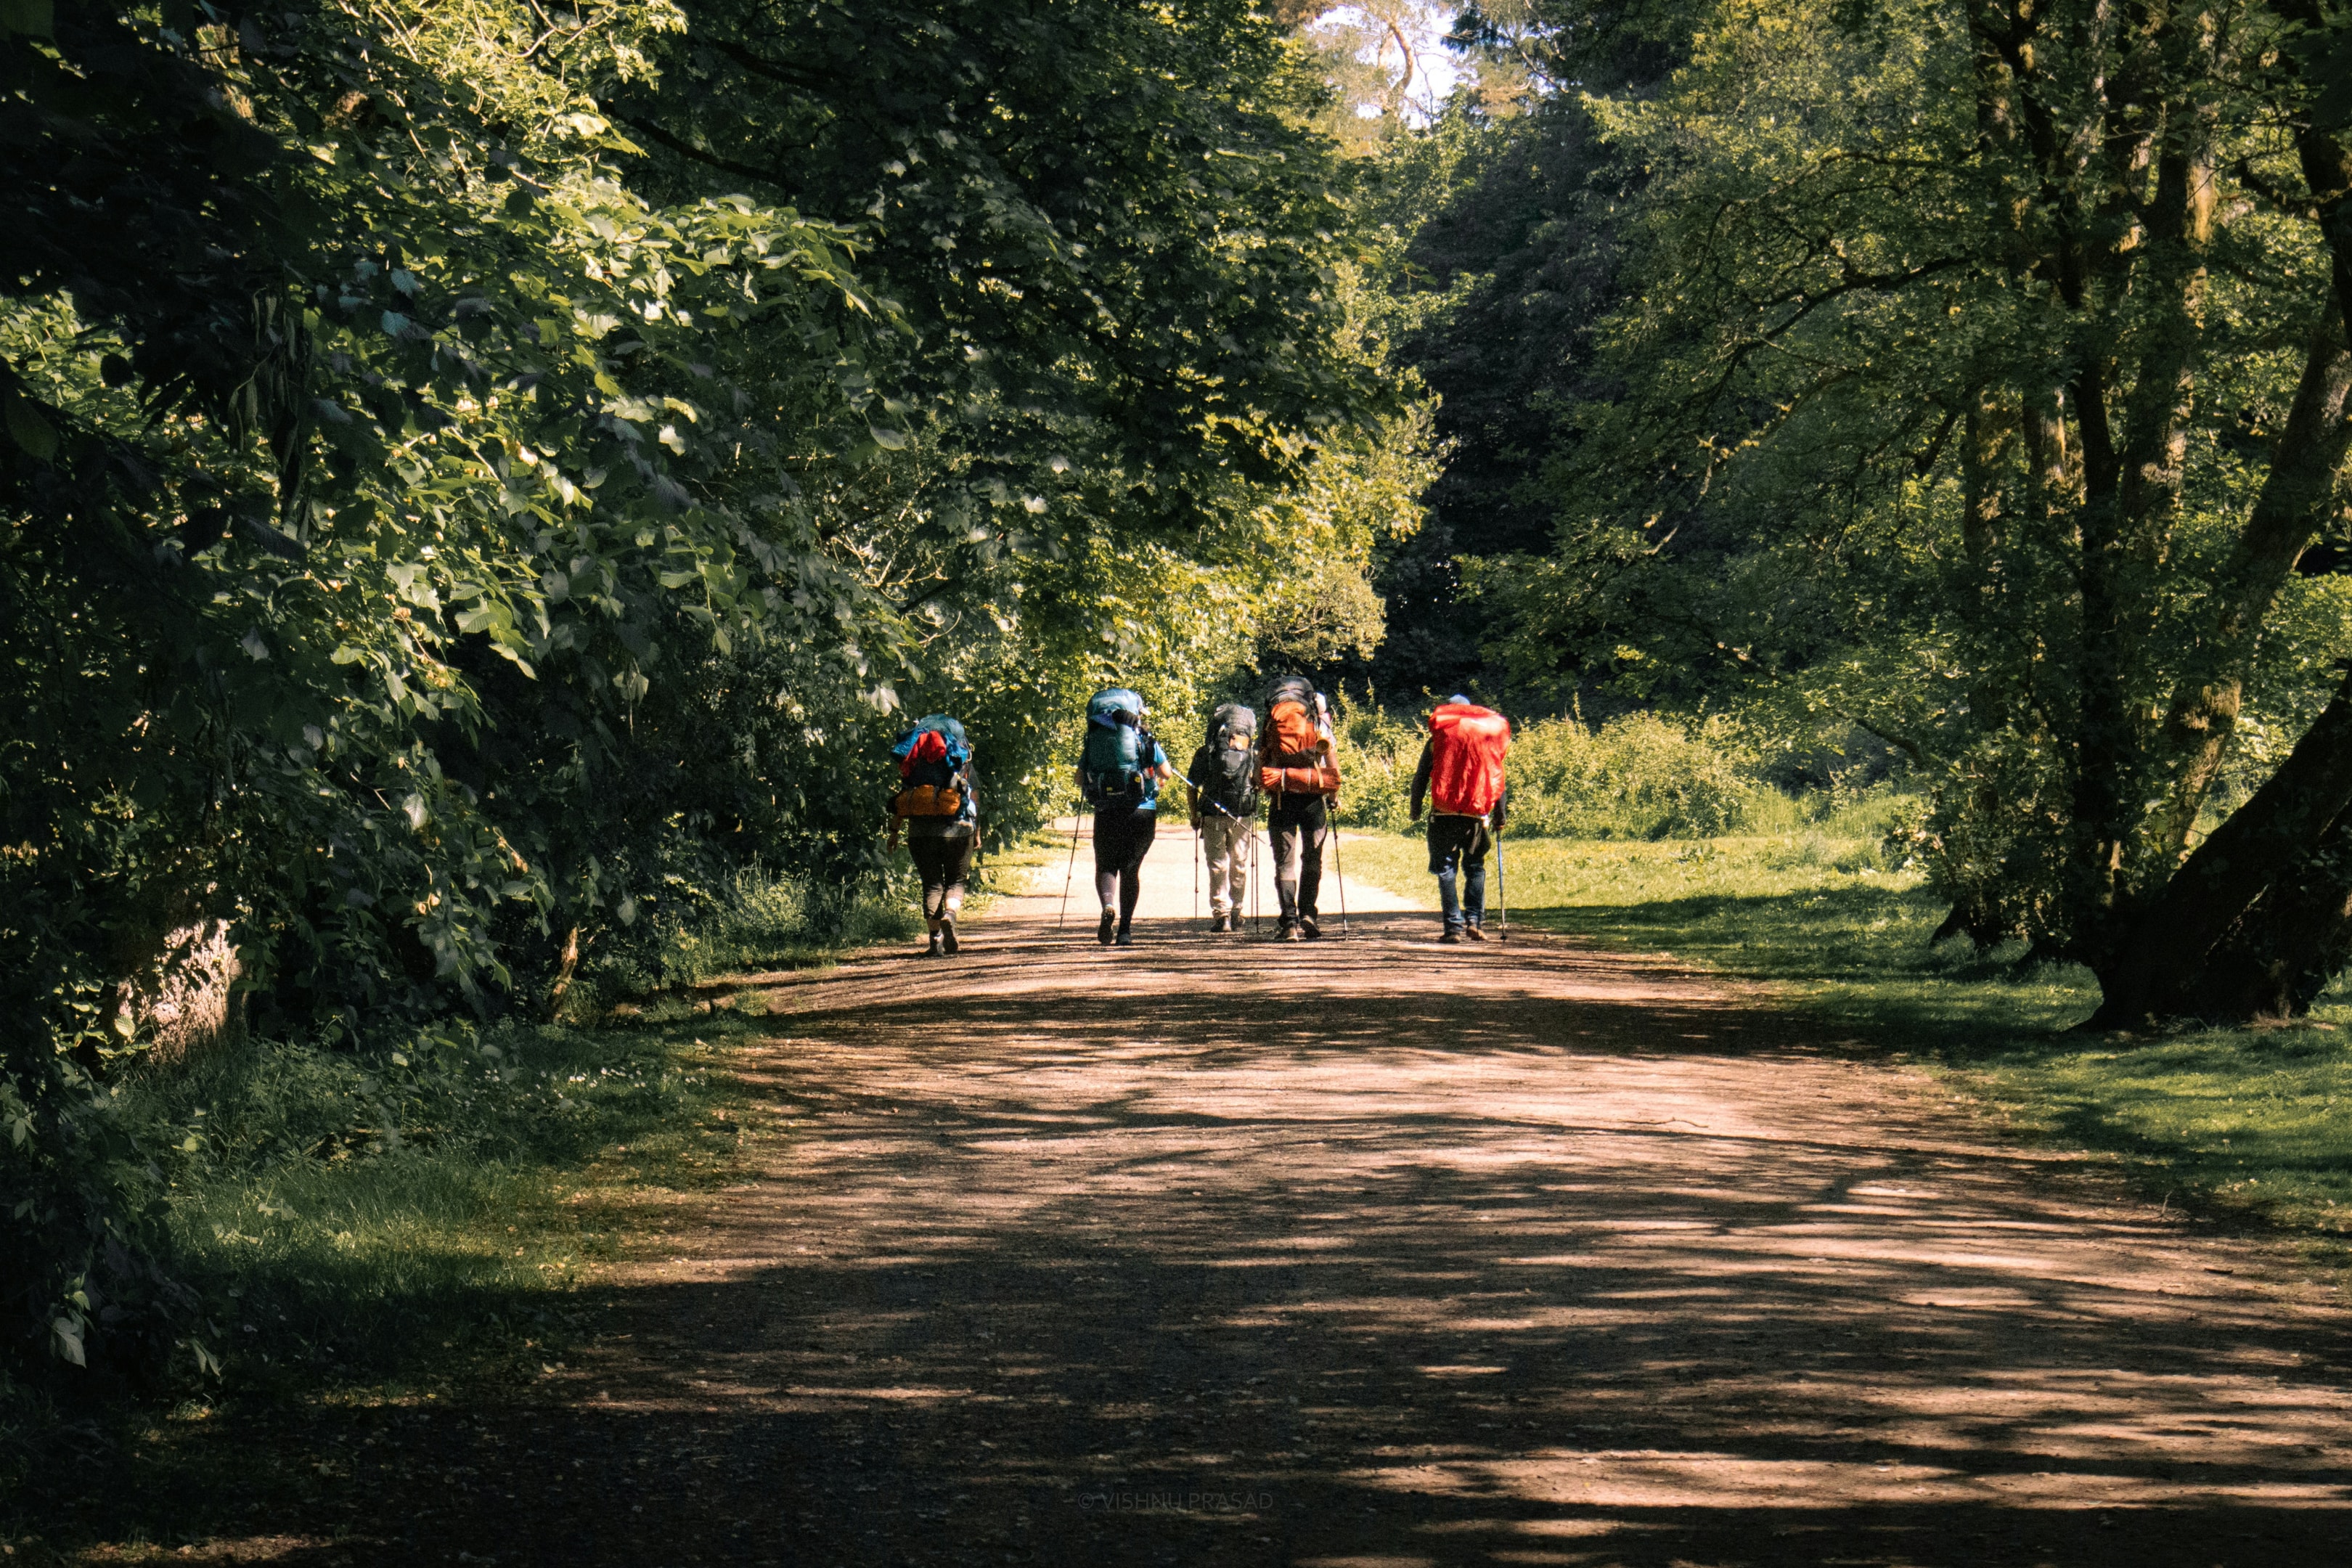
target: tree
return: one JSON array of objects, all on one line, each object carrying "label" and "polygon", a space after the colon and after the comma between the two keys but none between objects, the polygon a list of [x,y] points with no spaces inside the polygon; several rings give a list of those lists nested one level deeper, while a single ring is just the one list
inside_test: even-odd
[{"label": "tree", "polygon": [[254,1032],[410,1061],[467,1049],[446,1016],[545,1008],[580,955],[745,868],[782,866],[840,891],[877,869],[878,759],[901,689],[977,714],[1001,822],[1044,806],[1054,704],[1121,650],[1184,655],[1205,681],[1245,658],[1255,599],[1222,618],[1156,611],[1246,585],[1288,515],[1360,455],[1396,402],[1350,345],[1333,290],[1352,247],[1344,174],[1302,119],[1311,92],[1278,33],[1243,5],[801,7],[306,2],[4,11],[5,195],[26,215],[0,296],[4,624],[0,870],[0,1183],[16,1222],[0,1241],[0,1279],[20,1317],[67,1360],[205,1358],[152,1224],[173,1153],[125,1142],[105,1090],[152,1045],[131,994],[174,924],[232,933]]},{"label": "tree", "polygon": [[[2313,549],[2341,526],[2346,454],[2347,160],[2340,15],[2301,4],[2109,8],[1929,3],[1839,8],[1717,5],[1698,29],[1691,63],[1656,99],[1613,98],[1598,110],[1606,132],[1649,174],[1631,271],[1640,291],[1608,326],[1627,395],[1583,406],[1553,483],[1573,489],[1554,555],[1496,584],[1522,659],[1636,680],[1756,682],[1869,725],[1934,768],[1941,781],[1925,843],[1960,923],[1986,941],[2011,931],[2091,965],[2106,991],[2098,1023],[2300,1010],[2346,955],[2336,831],[2340,732],[2305,673],[2346,623]],[[2230,770],[2264,765],[2240,722],[2255,703],[2269,724],[2309,731],[2273,777],[2249,776],[2240,805]]]}]

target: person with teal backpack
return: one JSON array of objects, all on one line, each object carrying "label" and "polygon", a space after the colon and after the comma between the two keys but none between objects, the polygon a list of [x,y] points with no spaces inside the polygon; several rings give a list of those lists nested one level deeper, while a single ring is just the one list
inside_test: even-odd
[{"label": "person with teal backpack", "polygon": [[1129,689],[1110,687],[1090,697],[1077,775],[1082,794],[1094,811],[1094,851],[1097,889],[1102,909],[1097,936],[1103,945],[1132,946],[1132,918],[1139,892],[1140,868],[1156,835],[1159,784],[1171,771],[1165,752],[1145,725],[1146,709],[1140,695]]},{"label": "person with teal backpack", "polygon": [[893,796],[888,847],[895,852],[903,826],[921,887],[928,937],[927,956],[955,955],[959,950],[956,924],[977,843],[977,795],[971,769],[972,752],[961,721],[943,714],[920,719],[893,747],[901,784]]}]

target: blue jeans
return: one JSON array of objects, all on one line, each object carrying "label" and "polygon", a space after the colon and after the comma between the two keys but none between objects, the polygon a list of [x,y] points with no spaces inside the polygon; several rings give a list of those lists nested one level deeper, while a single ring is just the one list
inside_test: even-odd
[{"label": "blue jeans", "polygon": [[1477,818],[1432,816],[1428,829],[1430,868],[1437,877],[1443,922],[1449,929],[1482,924],[1485,900],[1486,828]]}]

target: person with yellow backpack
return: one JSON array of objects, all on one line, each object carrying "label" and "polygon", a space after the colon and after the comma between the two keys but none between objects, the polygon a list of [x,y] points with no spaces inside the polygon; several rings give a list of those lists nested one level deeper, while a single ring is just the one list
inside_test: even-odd
[{"label": "person with yellow backpack", "polygon": [[895,852],[903,826],[921,887],[928,937],[927,956],[955,955],[959,951],[956,924],[977,844],[977,795],[971,770],[972,752],[961,722],[944,714],[921,718],[892,748],[902,783],[893,797],[888,848]]},{"label": "person with yellow backpack", "polygon": [[1277,939],[1293,941],[1318,939],[1318,904],[1323,857],[1340,781],[1328,703],[1307,679],[1295,675],[1277,679],[1267,690],[1267,718],[1259,743],[1259,782],[1269,802],[1267,826],[1276,860],[1276,883],[1280,912]]},{"label": "person with yellow backpack", "polygon": [[1456,693],[1434,710],[1412,785],[1410,814],[1418,822],[1426,795],[1433,808],[1427,833],[1430,870],[1438,879],[1443,927],[1440,942],[1484,942],[1485,858],[1508,808],[1505,761],[1511,741],[1511,727],[1503,716]]}]

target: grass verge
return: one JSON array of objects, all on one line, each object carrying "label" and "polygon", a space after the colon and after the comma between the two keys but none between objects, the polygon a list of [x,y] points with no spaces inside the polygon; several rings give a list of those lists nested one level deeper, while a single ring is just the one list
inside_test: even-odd
[{"label": "grass verge", "polygon": [[355,1407],[427,1405],[488,1385],[516,1398],[552,1371],[602,1308],[597,1270],[650,1238],[666,1213],[734,1175],[748,1104],[728,1067],[731,1046],[759,1025],[725,1005],[698,1016],[604,1028],[512,1028],[488,1034],[470,1062],[414,1072],[398,1084],[345,1057],[278,1048],[225,1051],[142,1089],[141,1113],[206,1129],[173,1187],[171,1223],[184,1276],[203,1294],[218,1370],[163,1400],[129,1396],[66,1407],[12,1400],[9,1484],[0,1488],[0,1543],[16,1562],[67,1561],[93,1542],[163,1550],[226,1533],[309,1482],[304,1434]]},{"label": "grass verge", "polygon": [[[1765,985],[1790,1005],[1906,1059],[1921,1061],[1992,1107],[2016,1130],[2114,1155],[2149,1196],[2281,1230],[2306,1243],[2315,1260],[2342,1266],[2352,1225],[2352,1054],[2342,1027],[2352,1009],[2332,993],[2306,1027],[2197,1031],[2150,1039],[2074,1033],[2098,1001],[2093,977],[2074,966],[2027,965],[2016,946],[1979,954],[1964,941],[1928,942],[1946,911],[1912,872],[1885,865],[1876,840],[1834,820],[1817,830],[1773,836],[1651,843],[1507,839],[1510,920],[1623,948],[1666,952],[1689,963]],[[1397,891],[1425,893],[1431,885],[1421,838],[1395,836],[1349,843],[1349,871]],[[1490,921],[1496,885],[1489,866]]]},{"label": "grass verge", "polygon": [[168,1222],[175,1270],[204,1302],[194,1338],[209,1364],[166,1390],[79,1385],[64,1372],[48,1390],[0,1385],[0,1552],[11,1562],[69,1561],[102,1542],[108,1561],[232,1534],[255,1514],[280,1515],[323,1482],[310,1449],[343,1412],[527,1397],[601,1317],[600,1268],[660,1242],[664,1220],[741,1170],[741,1131],[753,1108],[730,1069],[737,1044],[761,1030],[758,994],[715,995],[718,966],[797,967],[827,962],[843,947],[904,934],[911,921],[898,899],[861,900],[816,922],[805,899],[761,887],[694,929],[653,931],[628,965],[611,963],[584,992],[606,996],[598,1026],[438,1026],[367,1052],[268,1041],[218,1047],[125,1080],[117,1096],[123,1131],[172,1162]]}]

